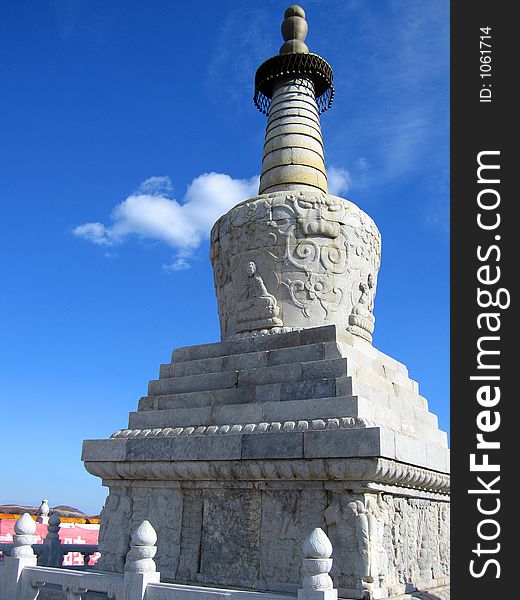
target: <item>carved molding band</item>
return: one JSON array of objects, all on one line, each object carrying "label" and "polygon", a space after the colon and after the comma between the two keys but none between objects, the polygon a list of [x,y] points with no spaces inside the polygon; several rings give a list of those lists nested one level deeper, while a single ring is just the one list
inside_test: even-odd
[{"label": "carved molding band", "polygon": [[338,418],[319,419],[278,422],[278,421],[243,424],[177,427],[147,429],[126,429],[115,431],[110,438],[161,437],[234,434],[255,434],[284,431],[288,432],[295,431],[365,428],[375,425],[366,419],[355,417],[342,417]]},{"label": "carved molding band", "polygon": [[189,481],[259,481],[263,480],[276,481],[350,481],[377,482],[410,488],[449,494],[450,482],[449,475],[382,458],[353,458],[349,459],[309,459],[304,461],[284,460],[210,461],[103,462],[99,461],[85,462],[85,468],[92,474],[108,480]]}]

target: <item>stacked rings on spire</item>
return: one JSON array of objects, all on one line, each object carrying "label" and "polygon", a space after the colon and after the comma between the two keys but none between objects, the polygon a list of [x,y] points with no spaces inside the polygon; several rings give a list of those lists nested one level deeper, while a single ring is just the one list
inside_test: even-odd
[{"label": "stacked rings on spire", "polygon": [[293,190],[318,189],[327,193],[327,181],[324,161],[323,144],[318,110],[315,98],[315,90],[313,82],[308,77],[291,77],[275,84],[270,106],[263,153],[259,193],[268,193],[280,190]]},{"label": "stacked rings on spire", "polygon": [[263,151],[259,193],[263,194],[279,191],[319,191],[327,194],[327,179],[324,161],[323,145],[319,114],[331,106],[333,94],[333,76],[331,67],[323,58],[310,52],[305,42],[308,29],[304,11],[299,5],[292,5],[285,12],[281,29],[284,40],[279,55],[271,57],[260,66],[256,72],[254,102],[261,112],[268,114],[268,120]]}]

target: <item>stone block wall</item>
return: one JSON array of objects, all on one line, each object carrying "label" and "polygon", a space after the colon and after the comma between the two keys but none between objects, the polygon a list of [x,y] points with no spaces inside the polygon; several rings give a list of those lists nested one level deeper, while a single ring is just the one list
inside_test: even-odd
[{"label": "stone block wall", "polygon": [[342,598],[378,598],[405,593],[420,587],[429,589],[449,583],[449,505],[441,494],[413,494],[410,490],[390,493],[362,491],[357,483],[350,489],[348,483],[325,484],[314,482],[240,482],[235,483],[207,482],[187,483],[136,482],[129,486],[113,487],[101,516],[104,534],[100,542],[102,557],[99,568],[120,573],[123,569],[130,533],[142,519],[149,519],[158,534],[157,565],[163,579],[167,580],[295,593],[301,580],[301,544],[311,528],[320,527],[329,535],[334,547],[332,576]]}]

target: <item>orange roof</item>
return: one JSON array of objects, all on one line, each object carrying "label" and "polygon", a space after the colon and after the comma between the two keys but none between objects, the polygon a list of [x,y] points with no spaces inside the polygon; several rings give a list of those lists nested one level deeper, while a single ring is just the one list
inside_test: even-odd
[{"label": "orange roof", "polygon": [[[86,518],[64,517],[60,517],[61,522],[73,523],[88,524],[99,524],[100,520],[99,518]],[[0,513],[0,519],[15,520],[19,519],[21,516],[20,514]],[[37,520],[37,515],[30,515],[33,520]]]}]

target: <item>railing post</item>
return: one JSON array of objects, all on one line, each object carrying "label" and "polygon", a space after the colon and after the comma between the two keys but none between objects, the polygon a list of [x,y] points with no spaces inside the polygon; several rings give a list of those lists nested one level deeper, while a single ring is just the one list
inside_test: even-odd
[{"label": "railing post", "polygon": [[149,583],[156,583],[160,581],[160,573],[156,571],[156,566],[153,559],[156,553],[157,549],[155,545],[157,540],[157,535],[151,524],[145,519],[133,533],[130,544],[130,549],[127,555],[125,566],[124,579],[124,600],[143,600],[146,592],[146,588]]},{"label": "railing post", "polygon": [[61,521],[59,516],[55,512],[49,517],[47,534],[42,543],[42,551],[39,557],[39,563],[41,566],[52,567],[61,567],[63,560],[63,551],[61,542],[59,537],[60,525]]},{"label": "railing post", "polygon": [[16,522],[14,526],[13,547],[10,556],[4,558],[4,570],[1,589],[0,590],[0,600],[32,600],[36,598],[39,590],[30,588],[26,594],[22,594],[22,583],[23,571],[25,567],[36,566],[37,560],[32,547],[36,540],[36,524],[28,513],[24,513]]},{"label": "railing post", "polygon": [[333,560],[330,558],[333,550],[331,542],[325,533],[321,528],[315,528],[305,539],[303,545],[302,572],[303,574],[301,587],[298,591],[298,600],[337,600],[337,590],[333,588],[333,583],[329,573],[331,569]]},{"label": "railing post", "polygon": [[39,508],[39,514],[36,520],[37,523],[48,524],[49,518],[49,508],[48,501],[47,499],[43,499]]}]

